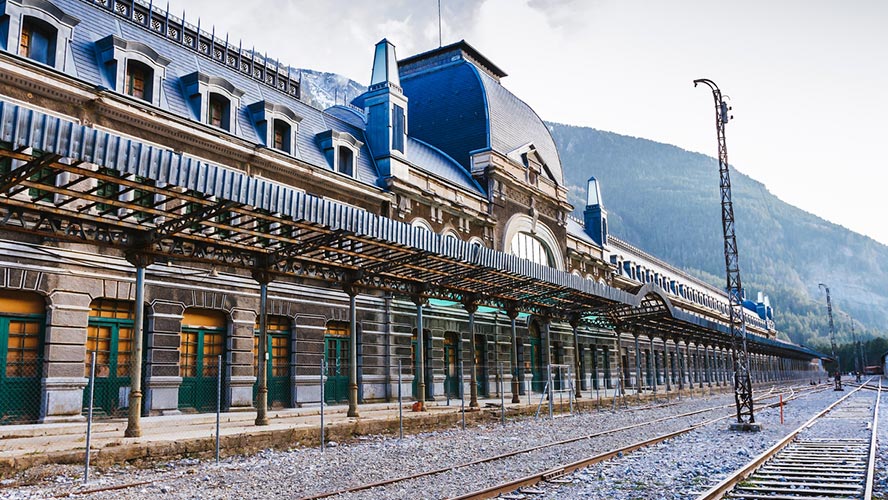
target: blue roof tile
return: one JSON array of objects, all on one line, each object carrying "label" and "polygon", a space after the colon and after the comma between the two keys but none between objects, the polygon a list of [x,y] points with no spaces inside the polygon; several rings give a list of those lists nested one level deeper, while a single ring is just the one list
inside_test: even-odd
[{"label": "blue roof tile", "polygon": [[409,101],[409,122],[410,134],[442,150],[469,171],[471,152],[490,149],[505,155],[529,143],[535,146],[557,184],[563,185],[563,173],[557,149],[548,129],[538,115],[526,104],[505,88],[484,69],[479,69],[472,63],[464,59],[457,62],[447,62],[402,75],[401,82]]},{"label": "blue roof tile", "polygon": [[[210,59],[144,28],[121,19],[116,15],[86,0],[53,0],[56,5],[64,11],[84,21],[75,27],[71,48],[78,78],[96,86],[109,87],[113,85],[102,73],[95,48],[95,42],[111,34],[115,34],[127,40],[144,43],[171,61],[167,67],[161,91],[160,107],[169,112],[190,120],[197,120],[184,96],[180,78],[196,71],[222,77],[244,92],[235,117],[237,124],[236,135],[250,142],[261,143],[246,105],[263,100],[288,107],[302,118],[297,128],[296,149],[294,156],[307,163],[324,168],[332,169],[315,140],[315,135],[330,129],[347,132],[364,142],[362,127],[350,120],[329,116],[293,97],[278,91],[234,69]],[[380,184],[379,176],[366,145],[358,155],[357,178],[364,183],[376,186]]]},{"label": "blue roof tile", "polygon": [[466,170],[454,160],[436,148],[412,137],[408,137],[407,148],[409,161],[422,170],[436,174],[459,187],[479,195],[485,195],[484,190]]},{"label": "blue roof tile", "polygon": [[470,64],[457,64],[422,73],[402,76],[401,83],[408,100],[408,125],[410,135],[436,147],[451,157],[468,170],[470,169],[470,152],[490,147],[485,98],[477,73]]},{"label": "blue roof tile", "polygon": [[577,238],[591,245],[599,246],[586,232],[584,226],[579,222],[571,217],[568,217],[566,229],[568,234]]}]

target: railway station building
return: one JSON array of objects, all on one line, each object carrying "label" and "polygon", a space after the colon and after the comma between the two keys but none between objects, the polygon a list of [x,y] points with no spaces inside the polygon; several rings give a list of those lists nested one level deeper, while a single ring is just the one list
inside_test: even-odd
[{"label": "railway station building", "polygon": [[[82,420],[88,375],[95,370],[95,411],[110,416],[126,414],[135,392],[143,415],[215,410],[217,373],[222,373],[222,407],[230,411],[317,404],[321,401],[349,403],[355,415],[361,402],[392,400],[401,391],[423,401],[463,395],[468,399],[542,392],[548,384],[580,390],[673,391],[732,383],[732,344],[726,293],[610,234],[597,180],[590,178],[583,220],[573,217],[559,152],[543,120],[501,83],[507,74],[464,40],[398,60],[395,44],[385,39],[368,51],[369,89],[350,103],[320,110],[304,103],[299,72],[228,41],[140,0],[7,0],[0,3],[0,355],[0,423]],[[806,377],[817,352],[778,339],[770,304],[762,297],[744,304],[752,377],[757,382]]]}]

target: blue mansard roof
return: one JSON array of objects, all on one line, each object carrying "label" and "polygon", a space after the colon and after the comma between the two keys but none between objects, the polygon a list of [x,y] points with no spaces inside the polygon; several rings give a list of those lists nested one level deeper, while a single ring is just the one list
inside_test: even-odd
[{"label": "blue mansard roof", "polygon": [[413,137],[408,137],[407,148],[409,161],[421,169],[439,176],[461,188],[479,195],[484,195],[482,188],[473,177],[454,160],[433,146]]},{"label": "blue mansard roof", "polygon": [[552,136],[542,120],[528,105],[502,86],[499,80],[504,74],[465,42],[463,41],[408,58],[400,61],[402,87],[409,100],[408,122],[411,135],[437,147],[469,170],[471,153],[481,150],[492,150],[505,155],[531,143],[544,161],[551,177],[558,185],[563,185],[563,174],[559,156]]},{"label": "blue mansard roof", "polygon": [[[181,78],[197,71],[225,79],[244,93],[232,122],[236,122],[234,135],[253,143],[262,143],[246,106],[261,101],[287,107],[300,117],[293,156],[307,163],[324,168],[332,169],[315,139],[316,135],[331,129],[340,132],[347,132],[365,143],[363,128],[307,105],[294,96],[285,93],[234,68],[213,60],[174,40],[168,39],[97,4],[83,0],[51,0],[64,12],[82,20],[73,31],[71,46],[74,66],[66,72],[93,85],[114,89],[115,83],[110,81],[100,64],[95,43],[111,34],[130,42],[141,42],[169,60],[161,86],[159,107],[176,115],[195,121],[199,119],[186,100]],[[368,185],[380,185],[379,176],[370,153],[365,144],[358,155],[356,166],[358,180]]]},{"label": "blue mansard roof", "polygon": [[[145,17],[151,4],[139,1],[134,4],[113,2],[114,11],[103,2],[87,0],[51,0],[64,13],[82,21],[73,30],[73,38],[68,48],[66,72],[90,84],[121,93],[120,85],[104,64],[98,42],[112,35],[123,42],[145,47],[166,62],[157,92],[156,106],[182,118],[200,122],[198,112],[188,98],[183,77],[196,74],[222,79],[239,97],[238,107],[232,110],[230,133],[255,145],[264,143],[248,106],[264,101],[267,107],[283,106],[299,118],[292,156],[306,163],[322,168],[333,169],[316,137],[327,131],[346,132],[364,143],[357,156],[356,179],[366,184],[385,187],[366,142],[364,115],[359,109],[339,105],[322,112],[298,99],[298,83],[288,70],[253,53],[231,45],[155,8],[151,16]],[[460,42],[399,61],[403,89],[409,100],[407,161],[464,189],[483,196],[484,188],[471,177],[470,156],[477,151],[491,150],[507,155],[530,144],[535,147],[554,182],[563,184],[560,160],[550,133],[537,114],[498,82],[506,74],[465,42]],[[273,84],[272,74],[284,80],[284,86]],[[160,19],[165,27],[153,26]]]}]

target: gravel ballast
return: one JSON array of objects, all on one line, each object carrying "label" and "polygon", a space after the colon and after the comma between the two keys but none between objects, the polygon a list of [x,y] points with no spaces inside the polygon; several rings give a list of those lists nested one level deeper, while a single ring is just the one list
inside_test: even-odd
[{"label": "gravel ballast", "polygon": [[[251,456],[226,458],[219,464],[191,459],[156,464],[149,468],[122,466],[92,472],[89,489],[143,481],[151,484],[92,494],[89,498],[295,498],[463,463],[532,446],[716,406],[733,404],[733,394],[684,400],[680,404],[650,409],[591,412],[562,418],[516,419],[503,426],[491,424],[461,430],[454,428],[399,439],[379,436],[364,438],[349,444],[332,444],[325,452],[318,449],[296,449],[288,451],[266,451]],[[759,435],[726,432],[729,419],[651,448],[652,452],[643,449],[576,474],[576,485],[550,491],[550,498],[563,498],[567,491],[586,483],[595,489],[583,498],[687,498],[678,491],[697,491],[750,459],[793,428],[839,397],[830,390],[793,400],[786,408],[786,423],[780,427],[778,410],[761,410],[756,416],[766,427]],[[337,498],[443,498],[507,480],[686,427],[732,411],[730,407],[642,427],[607,436],[549,448],[480,467],[466,467],[440,475],[400,483]],[[44,498],[82,489],[81,482],[82,467],[52,466],[17,477],[0,489],[0,499]],[[650,485],[653,497],[637,493],[614,496],[627,485]],[[611,490],[599,497],[597,490]]]}]

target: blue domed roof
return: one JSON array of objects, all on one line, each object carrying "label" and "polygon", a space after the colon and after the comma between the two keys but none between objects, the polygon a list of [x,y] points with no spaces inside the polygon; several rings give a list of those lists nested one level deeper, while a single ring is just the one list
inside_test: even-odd
[{"label": "blue domed roof", "polygon": [[506,74],[463,41],[399,61],[402,88],[409,100],[408,109],[409,134],[439,149],[471,172],[471,154],[490,149],[506,156],[519,148],[532,144],[544,162],[550,176],[558,185],[563,185],[563,174],[559,156],[553,139],[547,127],[533,109],[505,88],[498,80]]}]

